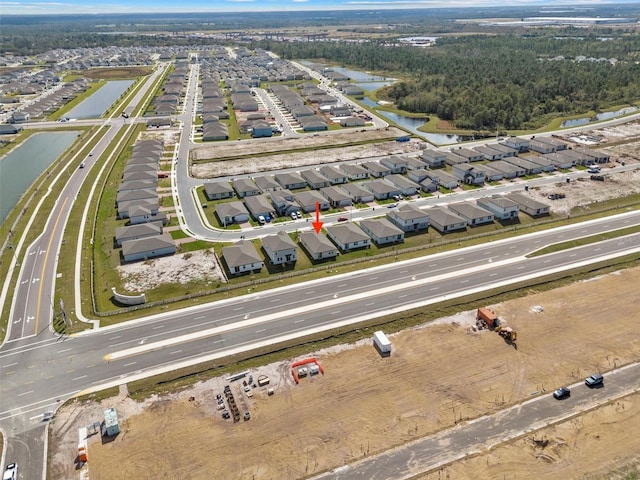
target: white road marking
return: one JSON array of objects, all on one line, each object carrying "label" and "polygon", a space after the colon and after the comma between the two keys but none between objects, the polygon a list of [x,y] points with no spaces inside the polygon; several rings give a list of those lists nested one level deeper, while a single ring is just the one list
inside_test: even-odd
[{"label": "white road marking", "polygon": [[74,381],[80,380],[87,377],[87,375],[83,375],[72,379]]}]

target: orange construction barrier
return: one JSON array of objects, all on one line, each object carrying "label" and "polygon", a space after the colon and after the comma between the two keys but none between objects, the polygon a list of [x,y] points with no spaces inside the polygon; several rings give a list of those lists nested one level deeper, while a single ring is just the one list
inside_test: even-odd
[{"label": "orange construction barrier", "polygon": [[324,371],[321,365],[314,356],[307,359],[301,360],[293,363],[291,367],[292,371],[292,375],[296,384],[300,383],[296,368],[302,365],[305,365],[311,363],[315,363],[318,367],[322,375],[324,375]]}]

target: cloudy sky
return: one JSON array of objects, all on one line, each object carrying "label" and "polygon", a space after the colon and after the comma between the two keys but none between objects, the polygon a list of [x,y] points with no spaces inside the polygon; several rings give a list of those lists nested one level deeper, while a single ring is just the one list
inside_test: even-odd
[{"label": "cloudy sky", "polygon": [[[5,14],[58,14],[131,13],[138,12],[149,13],[172,12],[205,12],[280,11],[368,9],[396,9],[442,7],[520,6],[543,5],[551,6],[560,3],[555,0],[517,0],[507,3],[502,0],[357,0],[187,0],[183,1],[169,0],[73,0],[44,2],[16,0],[12,1],[0,0],[0,13]],[[586,4],[599,5],[613,2],[602,0],[564,0],[561,4]],[[618,0],[614,3],[633,3],[637,0]]]}]

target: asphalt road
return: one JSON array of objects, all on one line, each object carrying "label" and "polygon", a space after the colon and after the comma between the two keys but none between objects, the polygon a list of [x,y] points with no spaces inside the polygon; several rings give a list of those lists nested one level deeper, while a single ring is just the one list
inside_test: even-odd
[{"label": "asphalt road", "polygon": [[494,446],[523,434],[566,419],[626,394],[640,391],[637,380],[640,376],[640,364],[607,373],[604,388],[589,389],[581,382],[571,386],[571,397],[560,401],[553,398],[550,392],[542,393],[536,398],[490,416],[485,416],[468,422],[464,422],[453,428],[419,440],[407,445],[315,477],[312,480],[399,480],[411,478],[416,474],[441,467],[451,462],[489,449]]},{"label": "asphalt road", "polygon": [[[265,292],[254,293],[235,299],[156,316],[112,328],[107,328],[72,337],[58,337],[49,330],[57,257],[65,225],[76,194],[93,163],[88,157],[87,168],[74,172],[45,226],[44,233],[27,250],[12,304],[12,326],[9,341],[0,348],[0,425],[7,438],[7,458],[20,464],[23,478],[40,478],[45,465],[46,441],[43,414],[79,392],[122,383],[210,358],[224,357],[234,350],[250,350],[259,345],[334,327],[338,323],[350,323],[488,288],[501,282],[512,282],[530,275],[540,275],[551,269],[571,268],[581,261],[595,261],[606,256],[639,250],[639,239],[635,235],[597,245],[530,260],[522,259],[523,254],[538,245],[638,223],[638,213],[630,214],[485,245]],[[210,230],[201,230],[197,209],[184,208],[192,203],[190,189],[179,181],[182,175],[187,178],[188,137],[191,133],[197,68],[191,71],[185,111],[182,117],[185,139],[179,145],[175,188],[188,230],[211,238]],[[118,129],[111,128],[94,150],[94,158],[100,158]],[[125,126],[125,119],[111,119],[108,123],[112,127]]]},{"label": "asphalt road", "polygon": [[[92,150],[92,155],[85,158],[85,168],[72,171],[37,239],[26,248],[22,264],[14,267],[19,269],[18,282],[14,289],[10,314],[10,326],[6,341],[0,349],[0,385],[19,385],[25,388],[22,393],[0,392],[0,412],[5,412],[13,405],[18,407],[9,419],[0,414],[0,427],[8,441],[6,457],[19,463],[21,478],[43,478],[45,436],[42,421],[42,412],[57,408],[60,399],[49,394],[56,375],[47,372],[47,366],[55,362],[63,349],[51,350],[64,341],[51,328],[54,309],[60,310],[62,305],[53,305],[59,251],[68,219],[75,202],[77,193],[91,170],[97,168],[105,169],[108,162],[96,166],[96,160],[106,154],[112,155],[108,150],[121,128],[133,128],[131,123],[119,117],[99,121],[107,132],[96,132],[89,142],[103,133]],[[152,83],[162,72],[164,68],[158,68],[147,80],[146,87],[131,98],[130,103],[142,99]],[[33,396],[37,401],[38,418],[31,418],[30,400]],[[28,228],[39,228],[41,219],[36,214]],[[28,369],[18,372],[14,371],[14,365],[29,365]],[[67,164],[66,169],[75,168],[76,156]],[[61,180],[64,170],[53,182]],[[74,305],[65,305],[65,309],[72,310]],[[21,250],[22,242],[15,247]]]},{"label": "asphalt road", "polygon": [[224,356],[232,349],[249,349],[293,335],[302,336],[309,332],[332,328],[339,323],[350,323],[455,297],[559,269],[571,268],[581,261],[596,261],[601,257],[640,251],[640,235],[634,235],[551,255],[527,259],[522,256],[538,246],[637,223],[640,213],[633,212],[619,217],[558,229],[409,261],[244,296],[136,321],[67,338],[51,338],[47,331],[31,337],[8,342],[0,352],[2,367],[0,421],[27,413],[34,415],[55,406],[57,399],[66,399],[81,390],[118,384],[176,366]]}]

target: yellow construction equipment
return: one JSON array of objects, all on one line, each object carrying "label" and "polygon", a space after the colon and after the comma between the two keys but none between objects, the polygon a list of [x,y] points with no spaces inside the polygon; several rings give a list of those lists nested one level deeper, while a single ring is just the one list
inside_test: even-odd
[{"label": "yellow construction equipment", "polygon": [[510,327],[504,326],[499,326],[495,328],[495,330],[498,334],[510,343],[514,344],[516,342],[517,338],[517,332]]}]

